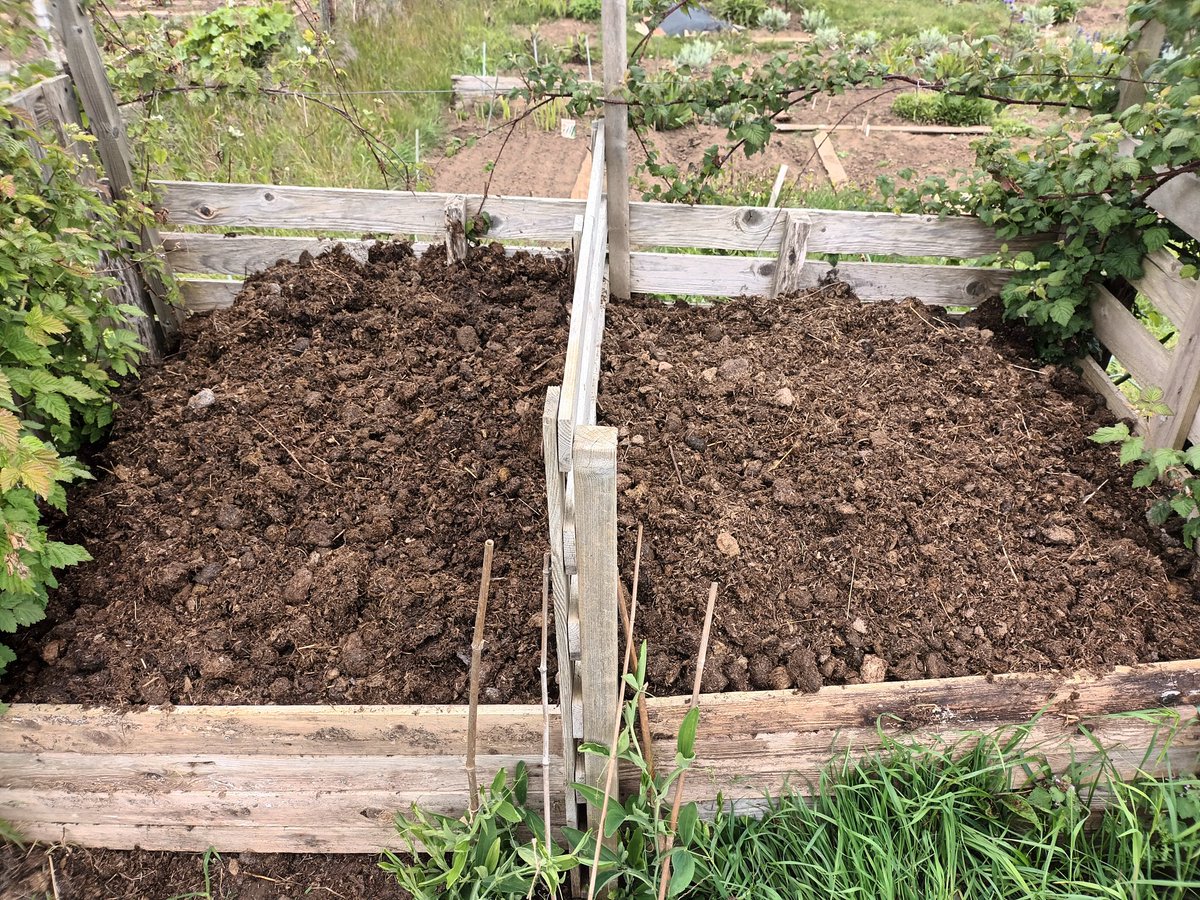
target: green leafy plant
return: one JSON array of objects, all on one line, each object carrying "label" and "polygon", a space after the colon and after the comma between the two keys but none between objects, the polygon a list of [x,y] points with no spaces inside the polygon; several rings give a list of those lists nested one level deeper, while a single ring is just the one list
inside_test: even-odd
[{"label": "green leafy plant", "polygon": [[676,66],[692,69],[704,69],[711,64],[719,48],[718,44],[700,39],[685,42],[672,59]]},{"label": "green leafy plant", "polygon": [[1040,29],[1047,28],[1055,24],[1058,20],[1058,11],[1052,6],[1037,5],[1024,8],[1022,15],[1022,21],[1032,27]]},{"label": "green leafy plant", "polygon": [[791,14],[782,9],[772,7],[764,10],[760,15],[757,22],[758,26],[772,32],[776,32],[784,30],[788,27],[791,19]]},{"label": "green leafy plant", "polygon": [[816,29],[813,35],[813,45],[823,51],[832,50],[836,48],[840,42],[841,38],[841,33],[839,27],[832,25],[828,25]]},{"label": "green leafy plant", "polygon": [[[483,794],[478,810],[459,818],[424,811],[414,805],[410,816],[397,817],[396,827],[409,852],[407,859],[387,850],[379,866],[395,876],[400,886],[418,900],[516,900],[533,896],[539,889],[557,897],[569,871],[579,865],[578,852],[565,852],[548,841],[544,820],[527,805],[528,777],[524,763],[518,763],[510,785],[507,771],[501,769]],[[532,835],[527,838],[522,833],[522,828]]]},{"label": "green leafy plant", "polygon": [[[122,243],[135,240],[135,229],[152,221],[152,214],[140,199],[109,206],[88,182],[89,175],[78,158],[52,140],[44,138],[13,112],[0,108],[0,337],[0,583],[0,632],[11,632],[42,619],[50,588],[57,586],[55,571],[90,558],[84,548],[50,540],[42,520],[43,505],[66,511],[65,485],[89,475],[68,452],[104,434],[114,414],[110,395],[116,376],[133,374],[141,348],[133,332],[120,324],[141,312],[114,302],[112,264]],[[0,673],[13,658],[12,651],[0,644]],[[71,132],[72,141],[85,146],[92,140],[87,134]]]},{"label": "green leafy plant", "polygon": [[856,33],[851,36],[849,42],[851,48],[858,53],[868,53],[872,51],[880,45],[882,39],[879,33],[873,30],[865,30]]},{"label": "green leafy plant", "polygon": [[294,16],[281,2],[275,2],[270,4],[251,6],[226,5],[197,17],[179,42],[179,49],[185,58],[205,70],[223,69],[232,64],[257,68],[264,66],[272,53],[281,47],[285,38],[294,28]]},{"label": "green leafy plant", "polygon": [[567,11],[568,16],[574,19],[584,21],[597,21],[601,18],[602,6],[601,0],[569,0]]},{"label": "green leafy plant", "polygon": [[182,894],[172,896],[167,900],[214,900],[211,868],[214,861],[220,863],[221,855],[212,847],[208,847],[204,852],[201,858],[201,864],[203,885],[200,889]]},{"label": "green leafy plant", "polygon": [[899,117],[917,123],[953,126],[970,126],[991,124],[996,115],[996,103],[978,98],[931,92],[912,92],[899,95],[893,102],[891,111]]},{"label": "green leafy plant", "polygon": [[[1147,519],[1154,525],[1164,525],[1175,515],[1183,520],[1182,536],[1186,546],[1192,548],[1200,531],[1200,445],[1183,450],[1168,448],[1149,448],[1143,435],[1134,433],[1125,422],[1098,429],[1089,439],[1097,443],[1118,445],[1120,465],[1137,465],[1133,479],[1133,487],[1157,490],[1160,494],[1147,513]],[[1147,423],[1152,416],[1172,414],[1171,409],[1162,402],[1163,392],[1155,386],[1141,390],[1133,401],[1135,408]]]},{"label": "green leafy plant", "polygon": [[830,27],[833,23],[829,15],[825,10],[818,8],[805,9],[801,17],[801,23],[804,30],[813,33],[822,28]]},{"label": "green leafy plant", "polygon": [[938,28],[929,28],[921,30],[914,40],[913,45],[918,49],[922,56],[932,57],[950,45],[950,37]]},{"label": "green leafy plant", "polygon": [[1083,6],[1083,0],[1047,0],[1042,5],[1047,6],[1054,10],[1054,24],[1064,24],[1073,21],[1080,10]]},{"label": "green leafy plant", "polygon": [[766,0],[722,0],[717,6],[717,11],[721,17],[734,24],[746,27],[753,27],[757,25],[762,15],[768,8]]}]

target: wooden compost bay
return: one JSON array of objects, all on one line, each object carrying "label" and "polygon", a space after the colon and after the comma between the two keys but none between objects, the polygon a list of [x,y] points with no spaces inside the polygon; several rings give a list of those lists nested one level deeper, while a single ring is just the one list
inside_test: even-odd
[{"label": "wooden compost bay", "polygon": [[[204,228],[161,236],[190,313],[234,304],[244,275],[364,233],[444,242],[451,267],[471,257],[462,224],[482,209],[490,215],[489,239],[553,254],[572,248],[574,292],[561,382],[548,390],[541,419],[561,702],[551,710],[553,758],[547,773],[542,768],[543,711],[539,705],[481,706],[478,748],[481,780],[524,761],[535,783],[550,777],[560,822],[577,821],[580,811],[567,785],[575,779],[600,784],[599,766],[576,755],[580,739],[608,742],[618,679],[618,429],[595,424],[610,277],[614,293],[787,297],[833,280],[844,282],[864,301],[917,298],[933,306],[974,307],[994,294],[1008,273],[994,267],[816,260],[809,255],[935,256],[970,261],[1000,248],[995,235],[974,220],[817,210],[623,204],[603,191],[605,165],[616,184],[603,133],[597,136],[587,201],[476,197],[259,185],[160,183],[164,228]],[[421,705],[106,707],[17,703],[0,721],[0,814],[31,838],[121,849],[369,853],[394,844],[391,817],[412,803],[447,813],[466,810],[466,707]],[[921,739],[1038,720],[1028,738],[1057,762],[1094,751],[1093,738],[1109,749],[1121,774],[1190,770],[1200,751],[1200,658],[1069,676],[1044,672],[825,687],[815,694],[757,690],[704,696],[695,774],[686,785],[691,800],[754,800],[789,785],[802,789],[837,752],[877,749],[889,734]],[[1174,447],[1199,432],[1194,413],[1200,394],[1200,298],[1168,255],[1151,257],[1138,288],[1182,329],[1175,351],[1159,346],[1115,295],[1101,289],[1094,308],[1097,336],[1143,385],[1160,384],[1176,414],[1151,423],[1150,439]],[[670,756],[685,697],[660,697],[648,705],[659,753]],[[1186,228],[1200,189],[1194,179],[1157,202]],[[1131,412],[1099,364],[1085,359],[1083,372],[1120,416]],[[1182,725],[1168,753],[1147,754],[1171,718]],[[280,238],[256,233],[266,229],[303,229],[313,236]],[[609,214],[633,250],[609,244]],[[46,109],[39,96],[26,96],[27,108]],[[1159,709],[1160,717],[1125,715]]]}]

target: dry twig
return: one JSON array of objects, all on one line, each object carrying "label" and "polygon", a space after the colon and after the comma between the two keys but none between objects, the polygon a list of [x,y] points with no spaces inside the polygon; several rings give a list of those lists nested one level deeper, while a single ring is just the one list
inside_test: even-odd
[{"label": "dry twig", "polygon": [[542,764],[543,798],[546,851],[548,856],[552,855],[551,836],[550,752],[550,716],[548,694],[548,670],[547,666],[548,644],[548,612],[549,608],[550,552],[545,552],[543,562],[542,606],[540,671],[543,717],[543,743]]}]

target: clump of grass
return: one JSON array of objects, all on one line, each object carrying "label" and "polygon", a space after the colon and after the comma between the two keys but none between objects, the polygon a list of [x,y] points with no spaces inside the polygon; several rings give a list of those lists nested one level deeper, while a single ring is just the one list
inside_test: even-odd
[{"label": "clump of grass", "polygon": [[[762,819],[748,819],[723,809],[708,828],[698,829],[689,850],[696,860],[695,897],[890,898],[894,900],[958,900],[969,897],[1021,900],[1195,898],[1200,890],[1200,780],[1190,776],[1172,780],[1146,777],[1125,784],[1105,756],[1090,765],[1076,764],[1054,773],[1045,757],[1022,749],[1028,738],[1029,727],[995,735],[973,735],[966,744],[920,746],[888,740],[882,752],[854,762],[847,758],[824,771],[810,802],[794,793],[769,801]],[[1086,829],[1090,801],[1100,792],[1110,795],[1096,830]]]}]

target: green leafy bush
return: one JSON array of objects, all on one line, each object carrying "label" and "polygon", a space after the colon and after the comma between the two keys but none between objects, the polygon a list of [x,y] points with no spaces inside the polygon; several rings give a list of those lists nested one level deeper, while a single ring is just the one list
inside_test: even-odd
[{"label": "green leafy bush", "polygon": [[990,124],[996,116],[996,103],[982,99],[927,91],[901,94],[893,101],[892,112],[901,118],[918,123],[954,126],[973,126]]},{"label": "green leafy bush", "polygon": [[601,18],[602,6],[601,0],[570,0],[568,7],[568,15],[572,18],[583,21],[597,21]]},{"label": "green leafy bush", "polygon": [[[55,570],[90,558],[83,548],[49,540],[42,518],[43,504],[66,511],[65,484],[89,475],[71,456],[61,455],[103,435],[112,418],[111,390],[115,375],[132,374],[141,349],[132,331],[117,325],[140,311],[115,303],[108,290],[114,286],[109,258],[121,241],[134,239],[136,225],[150,221],[146,208],[136,202],[109,207],[89,185],[78,159],[56,144],[42,139],[12,112],[0,108],[0,309],[0,556],[0,632],[11,633],[42,618],[49,589],[56,586]],[[0,673],[13,658],[9,649],[0,644]],[[91,140],[86,134],[71,135],[81,144]]]},{"label": "green leafy bush", "polygon": [[791,19],[791,14],[779,8],[768,8],[761,13],[757,22],[758,26],[766,29],[772,32],[777,32],[786,29]]},{"label": "green leafy bush", "polygon": [[256,68],[263,67],[272,53],[281,47],[286,36],[294,27],[294,16],[281,2],[275,2],[267,5],[251,6],[222,6],[197,18],[179,43],[179,48],[185,58],[205,69],[222,69],[233,63]]},{"label": "green leafy bush", "polygon": [[753,27],[758,24],[762,16],[768,9],[766,0],[721,0],[717,8],[720,16],[731,23],[745,27]]},{"label": "green leafy bush", "polygon": [[820,29],[832,26],[833,22],[829,15],[825,10],[818,8],[813,8],[804,10],[801,19],[801,23],[804,30],[809,32],[814,33]]},{"label": "green leafy bush", "polygon": [[1042,5],[1048,6],[1054,10],[1054,24],[1064,24],[1073,21],[1083,5],[1083,0],[1046,0]]},{"label": "green leafy bush", "polygon": [[687,42],[678,50],[673,59],[675,65],[692,69],[703,69],[711,64],[718,49],[718,45],[709,41],[700,39]]}]

